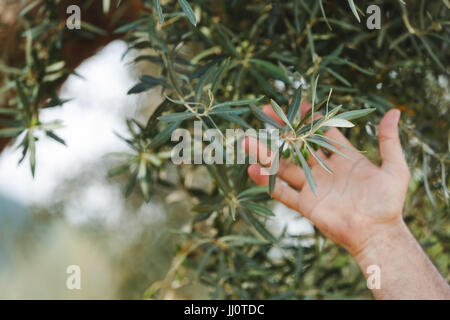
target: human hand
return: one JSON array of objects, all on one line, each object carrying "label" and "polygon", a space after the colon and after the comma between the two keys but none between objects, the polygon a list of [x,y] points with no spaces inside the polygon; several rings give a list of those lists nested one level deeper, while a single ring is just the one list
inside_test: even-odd
[{"label": "human hand", "polygon": [[[333,127],[328,130],[325,135],[350,148],[348,149],[334,143],[332,144],[349,158],[333,153],[329,158],[319,149],[318,154],[332,170],[332,174],[325,171],[312,156],[308,161],[311,168],[312,174],[317,184],[317,196],[314,195],[307,182],[303,170],[293,162],[280,158],[278,176],[273,196],[277,200],[300,213],[307,218],[326,236],[345,248],[354,256],[361,252],[378,234],[389,229],[395,230],[403,223],[402,216],[402,210],[410,176],[409,170],[402,152],[397,126],[400,115],[400,111],[393,109],[386,113],[379,125],[379,145],[382,161],[381,167],[374,164],[353,148],[351,144],[339,130]],[[259,185],[269,185],[269,176],[261,174],[261,170],[265,170],[259,163],[249,166],[248,172],[251,178]],[[256,143],[249,143],[249,139],[255,138],[247,138],[244,143],[245,149],[249,154],[256,157],[262,154],[266,154],[264,145]],[[263,111],[281,124],[283,123],[269,105],[264,107]],[[301,110],[303,116],[311,107],[309,103],[303,103]],[[258,162],[266,164],[271,162],[260,158]]]}]

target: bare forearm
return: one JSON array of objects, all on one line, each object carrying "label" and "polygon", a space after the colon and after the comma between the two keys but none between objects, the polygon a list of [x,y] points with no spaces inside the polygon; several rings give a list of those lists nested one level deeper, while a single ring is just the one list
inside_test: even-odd
[{"label": "bare forearm", "polygon": [[373,294],[376,299],[450,299],[450,287],[442,277],[426,255],[418,243],[407,228],[403,221],[399,221],[381,232],[368,243],[364,250],[354,256],[366,278],[370,276],[367,271],[369,266],[373,265],[380,268],[380,289],[372,289]]}]

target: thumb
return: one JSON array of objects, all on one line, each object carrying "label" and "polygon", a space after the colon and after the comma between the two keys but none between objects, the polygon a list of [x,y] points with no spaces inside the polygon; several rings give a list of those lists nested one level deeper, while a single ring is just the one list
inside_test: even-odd
[{"label": "thumb", "polygon": [[398,123],[400,116],[400,111],[396,109],[391,109],[385,114],[380,123],[379,128],[379,145],[382,162],[382,168],[389,171],[394,174],[402,172],[408,171],[408,167],[403,154],[398,131]]}]

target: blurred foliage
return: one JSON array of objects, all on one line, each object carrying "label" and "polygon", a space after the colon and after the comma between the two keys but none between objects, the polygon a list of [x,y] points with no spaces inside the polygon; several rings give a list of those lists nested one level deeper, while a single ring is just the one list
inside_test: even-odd
[{"label": "blurred foliage", "polygon": [[[137,184],[143,201],[151,201],[152,192],[162,186],[178,190],[190,198],[196,215],[183,231],[177,231],[186,239],[179,246],[165,278],[150,285],[144,297],[172,297],[175,289],[199,282],[209,288],[212,298],[248,298],[255,299],[278,298],[370,298],[364,279],[351,257],[317,232],[311,236],[275,235],[264,225],[273,213],[267,207],[270,199],[264,188],[253,187],[246,173],[247,165],[208,165],[206,178],[212,180],[211,188],[195,186],[186,178],[200,166],[182,165],[174,168],[170,162],[171,134],[178,126],[192,131],[193,118],[201,119],[205,128],[261,128],[264,120],[256,104],[272,101],[275,111],[287,114],[290,123],[286,127],[309,130],[311,125],[294,123],[301,98],[317,105],[329,105],[332,113],[342,106],[345,112],[362,109],[362,115],[374,110],[365,125],[344,132],[351,141],[374,161],[379,161],[377,151],[377,124],[386,111],[395,107],[403,111],[400,127],[403,144],[413,176],[405,208],[405,220],[445,277],[449,280],[449,207],[448,174],[450,155],[448,60],[449,56],[449,2],[416,0],[406,2],[377,0],[368,2],[311,0],[189,0],[143,0],[145,7],[138,20],[119,23],[115,33],[124,34],[135,62],[148,61],[159,67],[159,75],[143,75],[128,94],[138,94],[156,87],[165,98],[145,124],[128,119],[130,137],[122,137],[130,147],[130,153],[116,154],[124,159],[123,164],[111,170],[109,175],[128,174],[127,195],[137,193]],[[24,37],[25,64],[21,68],[1,66],[5,81],[1,92],[17,93],[6,108],[0,109],[8,118],[2,119],[0,135],[21,138],[24,156],[29,152],[31,167],[34,172],[35,130],[42,130],[51,138],[60,140],[53,131],[56,125],[39,123],[39,109],[62,104],[55,91],[55,84],[68,72],[58,50],[64,37],[58,37],[62,24],[53,13],[59,1],[33,1],[38,14],[22,13],[27,22]],[[369,30],[366,26],[366,7],[376,3],[381,9],[381,30]],[[93,26],[72,31],[92,38],[104,32]],[[283,253],[281,261],[268,258],[268,250],[278,248]],[[301,160],[305,151],[294,147],[290,155]],[[105,12],[113,4],[104,0]]]}]

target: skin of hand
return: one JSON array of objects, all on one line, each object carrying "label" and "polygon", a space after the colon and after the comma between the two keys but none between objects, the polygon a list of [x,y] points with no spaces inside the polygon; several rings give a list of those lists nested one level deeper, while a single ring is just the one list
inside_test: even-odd
[{"label": "skin of hand", "polygon": [[[306,180],[303,170],[294,162],[281,158],[273,198],[300,213],[308,219],[326,236],[343,247],[354,257],[365,276],[369,278],[368,267],[374,265],[379,266],[382,274],[382,288],[371,288],[376,299],[450,299],[450,288],[423,251],[406,226],[402,218],[402,212],[410,176],[409,170],[403,154],[398,133],[399,110],[393,109],[385,114],[379,125],[379,146],[382,162],[381,166],[375,165],[354,148],[342,133],[336,128],[330,129],[324,134],[348,148],[331,143],[348,158],[333,153],[328,157],[321,149],[317,153],[333,171],[332,175],[323,169],[314,157],[307,159],[316,182],[317,198],[312,192]],[[268,165],[272,162],[270,154],[263,144],[250,137],[243,141],[244,149],[251,155],[258,158],[259,164],[253,164],[248,169],[249,176],[259,185],[269,185],[269,175],[261,174],[265,169],[260,163]],[[282,125],[283,122],[268,104],[263,111]],[[312,106],[305,102],[301,107],[302,117]]]},{"label": "skin of hand", "polygon": [[[399,224],[402,220],[401,214],[410,176],[407,164],[404,158],[399,139],[397,125],[400,115],[398,110],[394,109],[386,113],[379,126],[379,137],[382,166],[378,167],[358,152],[338,129],[332,127],[324,134],[349,148],[345,148],[335,143],[331,143],[348,158],[332,153],[329,159],[321,149],[317,153],[331,169],[333,173],[326,172],[313,157],[309,157],[308,162],[317,185],[317,198],[312,192],[306,180],[303,170],[296,164],[284,159],[280,159],[277,184],[272,197],[299,212],[308,219],[326,236],[346,249],[354,256],[364,249],[370,239],[382,229]],[[260,155],[267,154],[263,145],[245,140],[244,147],[248,153],[260,159],[259,163],[271,163],[266,159],[262,160]],[[249,166],[248,172],[251,178],[259,185],[268,185],[269,177],[260,173],[265,169],[258,164]],[[282,121],[275,113],[270,106],[265,106],[263,111],[282,125]],[[303,102],[301,110],[303,116],[310,108],[310,104]]]}]

